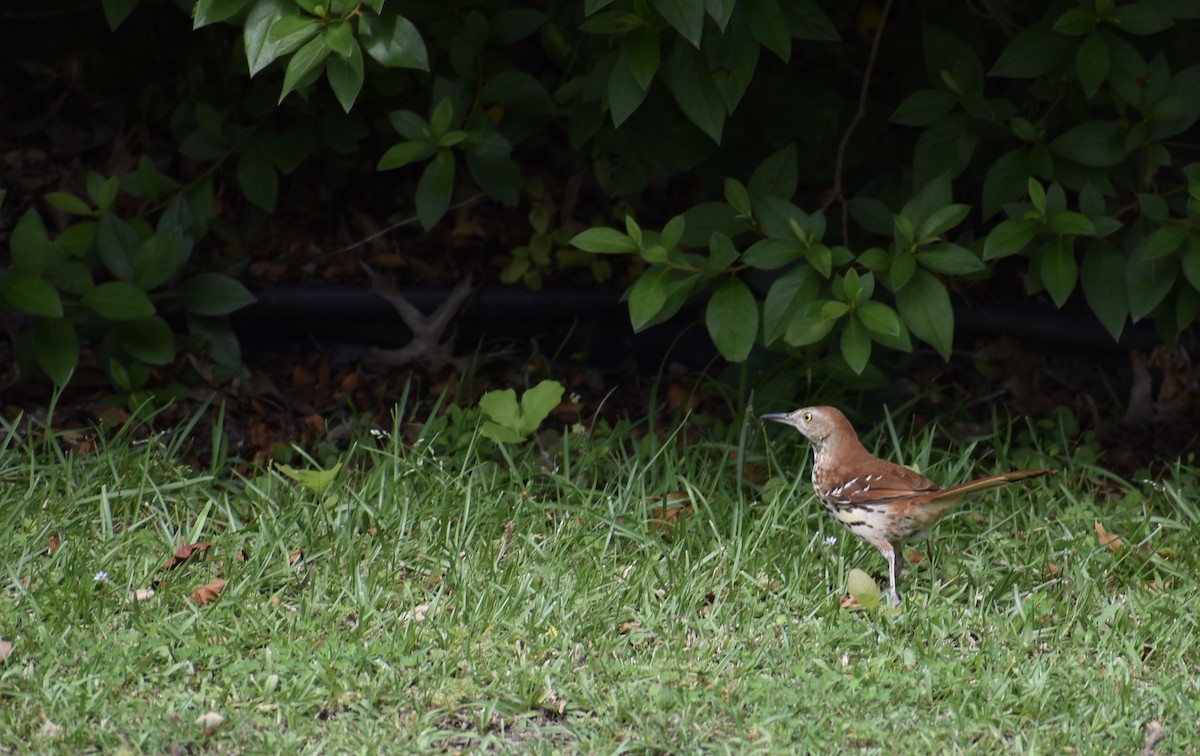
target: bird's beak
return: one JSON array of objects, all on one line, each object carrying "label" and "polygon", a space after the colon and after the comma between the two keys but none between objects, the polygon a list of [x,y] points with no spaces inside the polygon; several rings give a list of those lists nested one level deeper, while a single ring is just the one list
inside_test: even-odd
[{"label": "bird's beak", "polygon": [[790,415],[787,413],[768,413],[760,416],[760,419],[766,421],[772,421],[788,425],[792,425],[792,421]]}]

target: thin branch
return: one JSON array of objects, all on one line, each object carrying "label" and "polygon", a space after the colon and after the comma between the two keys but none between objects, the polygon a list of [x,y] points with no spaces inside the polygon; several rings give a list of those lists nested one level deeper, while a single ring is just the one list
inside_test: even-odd
[{"label": "thin branch", "polygon": [[[334,254],[349,251],[366,244],[405,225],[413,223],[419,220],[418,216],[414,216],[395,223],[364,238],[348,245],[324,254]],[[482,192],[453,205],[447,208],[447,212],[461,208],[471,204],[477,201],[485,196]]]},{"label": "thin branch", "polygon": [[836,198],[842,211],[842,221],[843,243],[849,245],[848,214],[848,207],[843,184],[843,173],[845,154],[850,139],[857,126],[865,116],[868,91],[875,66],[879,46],[893,0],[886,0],[881,11],[879,22],[870,50],[859,96],[858,109],[846,129],[839,144],[836,156],[833,188],[828,198],[822,205],[822,210],[827,209]]}]

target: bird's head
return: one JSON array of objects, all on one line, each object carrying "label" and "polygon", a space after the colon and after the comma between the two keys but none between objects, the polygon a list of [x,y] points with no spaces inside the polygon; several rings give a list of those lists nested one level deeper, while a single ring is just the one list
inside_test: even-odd
[{"label": "bird's head", "polygon": [[839,430],[850,427],[847,419],[840,410],[829,406],[815,406],[801,408],[789,413],[773,413],[762,415],[760,419],[778,422],[792,427],[800,432],[818,448],[823,447],[826,441]]}]

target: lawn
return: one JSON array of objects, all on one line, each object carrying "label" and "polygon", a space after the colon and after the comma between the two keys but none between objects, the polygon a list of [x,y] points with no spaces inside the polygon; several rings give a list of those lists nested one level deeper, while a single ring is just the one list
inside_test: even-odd
[{"label": "lawn", "polygon": [[[1200,751],[1200,630],[1197,626],[1197,471],[1181,463],[1155,481],[1129,486],[1091,465],[1088,452],[1044,428],[1032,433],[998,420],[993,436],[964,448],[896,427],[864,435],[867,445],[946,484],[1034,460],[1060,469],[1057,475],[983,495],[940,524],[902,581],[906,601],[898,614],[842,608],[848,572],[857,567],[882,580],[885,562],[874,549],[847,537],[814,501],[807,480],[812,455],[799,433],[750,421],[692,445],[635,425],[601,426],[500,446],[481,436],[478,411],[458,408],[430,420],[408,417],[353,442],[332,479],[295,481],[278,468],[252,470],[219,460],[210,470],[182,466],[186,429],[139,440],[120,432],[87,453],[4,427],[0,497],[0,639],[0,750],[287,752],[462,750],[526,752],[1032,751],[1138,752],[1161,725],[1160,753]],[[292,464],[309,471],[331,466],[332,458]]]}]

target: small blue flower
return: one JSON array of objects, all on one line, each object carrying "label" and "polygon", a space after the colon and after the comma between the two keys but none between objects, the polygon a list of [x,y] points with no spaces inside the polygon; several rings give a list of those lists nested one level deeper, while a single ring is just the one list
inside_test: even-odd
[{"label": "small blue flower", "polygon": [[108,580],[108,573],[102,570],[97,572],[93,578],[95,582],[104,582]]},{"label": "small blue flower", "polygon": [[837,536],[832,535],[825,538],[824,542],[827,546],[831,546],[837,543]]}]

